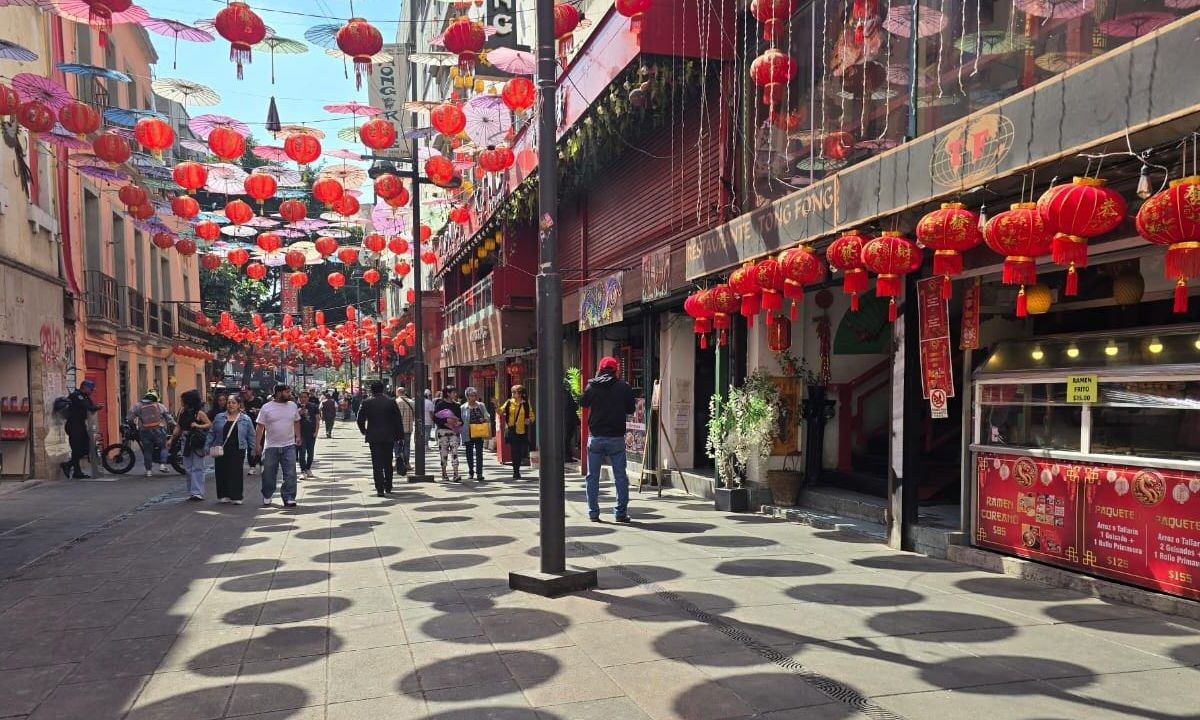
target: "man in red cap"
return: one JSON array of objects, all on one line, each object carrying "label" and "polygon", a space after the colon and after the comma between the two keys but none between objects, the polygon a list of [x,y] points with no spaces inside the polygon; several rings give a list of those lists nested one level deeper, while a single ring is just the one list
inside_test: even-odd
[{"label": "man in red cap", "polygon": [[589,408],[588,474],[586,480],[586,492],[590,520],[600,523],[600,511],[598,501],[600,468],[606,456],[612,468],[617,499],[614,509],[615,521],[623,523],[631,522],[627,514],[628,498],[628,479],[626,471],[626,448],[625,444],[626,416],[635,412],[635,396],[630,385],[617,377],[619,362],[615,357],[607,356],[600,361],[598,375],[589,382],[579,401],[580,406]]}]

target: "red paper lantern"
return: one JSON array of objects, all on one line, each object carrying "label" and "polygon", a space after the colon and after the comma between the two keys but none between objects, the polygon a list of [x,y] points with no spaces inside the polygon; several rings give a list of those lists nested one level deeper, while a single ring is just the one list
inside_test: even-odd
[{"label": "red paper lantern", "polygon": [[983,239],[979,227],[979,216],[965,208],[962,203],[944,203],[939,209],[924,216],[918,223],[916,229],[917,240],[925,246],[934,249],[933,272],[943,276],[941,295],[945,299],[951,299],[953,287],[951,277],[961,274],[963,269],[962,253],[976,247]]},{"label": "red paper lantern", "polygon": [[[21,103],[17,109],[16,114],[17,122],[24,127],[36,138],[37,134],[48,132],[53,129],[55,122],[55,117],[51,108],[40,101],[32,100]],[[125,147],[128,148],[128,142]]]},{"label": "red paper lantern", "polygon": [[159,118],[153,117],[146,117],[137,121],[134,130],[134,136],[138,143],[152,152],[156,158],[160,156],[162,151],[168,149],[175,143],[175,133],[171,126]]},{"label": "red paper lantern", "polygon": [[384,150],[390,148],[395,144],[396,136],[395,127],[389,122],[381,118],[374,118],[365,122],[358,132],[363,144],[374,150]]},{"label": "red paper lantern", "polygon": [[450,210],[448,214],[448,220],[457,224],[465,224],[469,222],[471,214],[469,209],[465,207],[455,207]]},{"label": "red paper lantern", "polygon": [[236,248],[227,254],[227,258],[230,263],[236,267],[240,267],[248,262],[250,257],[249,252],[243,248]]},{"label": "red paper lantern", "polygon": [[859,308],[859,295],[868,290],[868,276],[861,258],[862,249],[869,242],[870,238],[856,231],[851,231],[837,238],[826,250],[826,259],[831,267],[844,272],[843,293],[851,295],[851,311],[857,312]]},{"label": "red paper lantern", "polygon": [[185,195],[173,197],[171,201],[172,212],[178,217],[185,220],[189,220],[195,217],[199,213],[200,209],[198,202],[190,196]]},{"label": "red paper lantern", "polygon": [[508,148],[489,146],[488,148],[480,152],[478,158],[479,166],[487,172],[493,173],[502,172],[512,165],[514,158],[513,153]]},{"label": "red paper lantern", "polygon": [[1107,234],[1119,226],[1125,216],[1127,208],[1125,200],[1120,194],[1105,186],[1105,181],[1099,178],[1075,177],[1071,183],[1051,187],[1038,200],[1037,207],[1051,231],[1055,233],[1051,246],[1053,262],[1068,267],[1065,292],[1066,296],[1075,296],[1078,291],[1077,267],[1087,267],[1088,253],[1087,239]]},{"label": "red paper lantern", "polygon": [[16,114],[20,105],[20,98],[18,93],[8,85],[0,84],[0,117],[10,117]]},{"label": "red paper lantern", "polygon": [[167,232],[157,232],[152,235],[152,244],[161,249],[168,249],[174,246],[176,240],[175,236]]},{"label": "red paper lantern", "polygon": [[421,254],[421,261],[428,265],[436,265],[438,260],[437,254],[433,251],[427,250]]},{"label": "red paper lantern", "polygon": [[127,140],[112,130],[101,134],[93,140],[92,145],[94,154],[104,161],[115,165],[125,163],[131,156],[131,147]]},{"label": "red paper lantern", "polygon": [[630,18],[630,30],[635,33],[640,33],[644,22],[644,13],[649,10],[652,5],[652,0],[616,0],[615,5],[616,11],[623,16]]},{"label": "red paper lantern", "polygon": [[248,196],[257,201],[261,212],[264,204],[266,200],[274,196],[277,189],[277,182],[273,176],[264,173],[254,172],[246,177],[244,181],[244,188]]},{"label": "red paper lantern", "polygon": [[[346,282],[345,276],[340,272],[332,272],[327,277],[327,282],[333,289],[338,290],[344,286]],[[348,318],[350,317],[348,312]]]},{"label": "red paper lantern", "polygon": [[314,246],[318,253],[323,257],[329,257],[338,251],[339,244],[334,238],[322,236],[315,241]]},{"label": "red paper lantern", "polygon": [[704,296],[710,291],[706,290],[702,290],[690,295],[684,301],[684,311],[693,318],[693,333],[699,336],[701,350],[707,349],[707,334],[713,330],[712,320],[713,314],[712,310],[707,307],[704,301]]},{"label": "red paper lantern", "polygon": [[1187,280],[1200,276],[1200,176],[1192,176],[1171,181],[1168,189],[1154,195],[1143,204],[1136,217],[1136,226],[1140,235],[1149,242],[1167,246],[1165,262],[1165,276],[1170,280],[1175,280],[1174,312],[1181,313],[1188,311]]},{"label": "red paper lantern", "polygon": [[126,184],[119,189],[118,194],[118,198],[124,206],[128,209],[148,203],[148,195],[145,189],[133,184]]},{"label": "red paper lantern", "polygon": [[344,217],[352,217],[358,214],[361,208],[359,201],[352,195],[344,193],[332,206],[332,211]]},{"label": "red paper lantern", "polygon": [[761,308],[761,290],[755,275],[755,264],[747,263],[730,274],[729,287],[740,296],[740,314],[747,320],[747,327],[752,328],[754,324],[754,317]]},{"label": "red paper lantern", "polygon": [[374,181],[374,190],[376,196],[386,201],[397,197],[403,194],[405,202],[400,205],[407,204],[408,197],[406,188],[401,180],[394,174],[387,173],[379,176]]},{"label": "red paper lantern", "polygon": [[381,279],[381,275],[378,270],[372,268],[365,271],[363,275],[363,279],[369,286],[373,286]]},{"label": "red paper lantern", "polygon": [[582,18],[579,9],[573,5],[563,2],[555,2],[554,7],[554,35],[558,43],[558,52],[561,64],[565,67],[568,54],[573,50],[573,32],[578,26]]},{"label": "red paper lantern", "polygon": [[803,298],[803,285],[821,282],[825,276],[825,266],[819,257],[808,246],[801,246],[781,252],[778,259],[784,281],[783,285],[784,295],[792,301],[789,317],[794,321],[798,316],[798,304]]},{"label": "red paper lantern", "polygon": [[238,80],[243,79],[243,65],[252,62],[252,46],[262,41],[266,35],[266,29],[261,19],[245,3],[234,0],[218,13],[214,20],[214,27],[222,37],[231,43],[230,60],[236,63]]},{"label": "red paper lantern", "polygon": [[256,241],[257,246],[265,253],[272,253],[280,249],[282,245],[282,240],[278,234],[267,232],[259,235]]},{"label": "red paper lantern", "polygon": [[175,242],[175,248],[179,254],[185,257],[195,255],[197,248],[196,243],[190,239],[186,238],[182,238]]},{"label": "red paper lantern", "polygon": [[267,267],[261,263],[257,262],[252,262],[247,265],[245,271],[247,276],[254,280],[259,281],[263,280],[267,274]]},{"label": "red paper lantern", "polygon": [[359,254],[357,249],[349,247],[344,247],[337,251],[337,258],[344,264],[353,264],[357,262]]},{"label": "red paper lantern", "polygon": [[855,31],[854,39],[856,44],[860,46],[864,43],[867,28],[876,26],[878,22],[879,10],[879,0],[853,0],[851,7],[851,23],[854,27]]},{"label": "red paper lantern", "polygon": [[255,216],[252,209],[246,202],[239,200],[231,200],[224,206],[224,215],[235,225],[242,225],[250,221]]},{"label": "red paper lantern", "polygon": [[153,206],[147,202],[142,204],[131,207],[128,211],[131,216],[136,220],[140,220],[145,221],[155,216],[155,210]]},{"label": "red paper lantern", "polygon": [[411,200],[409,192],[405,188],[401,188],[400,193],[390,198],[385,198],[384,200],[387,205],[395,210],[406,207]]},{"label": "red paper lantern", "polygon": [[212,271],[219,269],[222,264],[222,260],[220,256],[210,253],[201,256],[201,265],[204,269]]},{"label": "red paper lantern", "polygon": [[373,56],[382,51],[383,39],[379,30],[365,19],[356,17],[351,19],[339,29],[335,37],[336,44],[341,51],[352,58],[355,68],[356,88],[361,89],[362,76],[371,74]]},{"label": "red paper lantern", "polygon": [[848,157],[854,149],[855,143],[854,137],[848,132],[842,131],[837,131],[827,134],[822,143],[822,157],[833,160],[842,160]]},{"label": "red paper lantern", "polygon": [[211,131],[207,141],[209,148],[213,154],[222,159],[231,161],[241,159],[245,153],[246,147],[244,138],[234,130],[228,127],[217,127]]},{"label": "red paper lantern", "polygon": [[81,138],[98,130],[101,122],[101,115],[88,104],[77,101],[72,101],[59,110],[58,120],[66,130]]},{"label": "red paper lantern", "polygon": [[769,350],[774,353],[782,353],[790,350],[792,339],[792,325],[790,320],[779,314],[769,314],[767,324],[767,345]]},{"label": "red paper lantern", "polygon": [[440,187],[444,187],[452,183],[455,177],[455,170],[451,161],[445,157],[440,155],[429,158],[425,163],[424,168],[427,176],[432,183]]},{"label": "red paper lantern", "polygon": [[387,239],[382,235],[377,233],[373,233],[366,236],[363,241],[363,246],[373,253],[378,253],[383,251],[387,244]]},{"label": "red paper lantern", "polygon": [[307,206],[303,201],[296,199],[289,199],[281,202],[279,208],[279,213],[281,218],[290,223],[299,222],[307,217]]},{"label": "red paper lantern", "polygon": [[402,255],[408,252],[410,248],[408,241],[402,238],[396,237],[388,241],[388,250],[397,255]]},{"label": "red paper lantern", "polygon": [[313,135],[305,133],[289,135],[284,142],[284,153],[291,159],[299,164],[309,164],[320,157],[322,150],[322,146],[318,138]]},{"label": "red paper lantern", "polygon": [[411,265],[405,261],[400,261],[395,264],[393,268],[395,274],[401,278],[406,277],[411,271]]},{"label": "red paper lantern", "polygon": [[739,310],[739,301],[738,294],[727,285],[721,284],[710,289],[699,298],[704,305],[712,314],[714,329],[719,330],[719,343],[724,346],[727,341],[726,332],[732,325],[731,316]]},{"label": "red paper lantern", "polygon": [[1002,283],[1020,285],[1017,302],[1017,317],[1027,316],[1027,304],[1024,285],[1036,283],[1036,258],[1050,254],[1053,233],[1038,210],[1036,203],[1014,203],[1010,210],[999,213],[988,221],[984,230],[984,239],[989,248],[1004,257]]},{"label": "red paper lantern", "polygon": [[178,164],[173,170],[173,175],[175,182],[189,194],[193,194],[199,189],[204,187],[207,181],[207,168],[199,163],[186,161]]},{"label": "red paper lantern", "polygon": [[761,308],[768,313],[782,309],[782,294],[785,278],[780,264],[776,259],[767,258],[754,265],[752,269],[755,281],[761,292]]},{"label": "red paper lantern", "polygon": [[305,265],[306,261],[306,257],[303,251],[293,249],[285,252],[285,263],[294,270],[297,270]]},{"label": "red paper lantern", "polygon": [[796,64],[791,57],[774,48],[770,48],[752,62],[750,69],[750,76],[753,82],[763,89],[763,102],[772,107],[782,101],[787,83],[795,76],[797,70]]},{"label": "red paper lantern", "polygon": [[536,100],[536,89],[532,81],[522,76],[516,76],[507,81],[502,88],[501,97],[506,106],[515,113],[521,113],[532,108]]},{"label": "red paper lantern", "polygon": [[304,272],[292,272],[288,279],[290,284],[294,287],[299,289],[307,285],[309,279],[307,274]]},{"label": "red paper lantern", "polygon": [[420,226],[419,233],[420,241],[423,243],[429,241],[432,236],[432,229],[427,225],[423,224]]},{"label": "red paper lantern", "polygon": [[444,103],[433,108],[430,114],[430,124],[439,132],[448,137],[456,136],[464,130],[466,125],[465,113],[454,103]]},{"label": "red paper lantern", "polygon": [[472,72],[479,54],[483,50],[486,39],[486,34],[482,23],[474,22],[464,16],[452,21],[443,34],[443,45],[446,50],[458,56],[458,68],[460,73],[468,74]]},{"label": "red paper lantern", "polygon": [[903,290],[902,276],[918,269],[921,265],[923,253],[914,243],[906,238],[900,232],[886,231],[881,236],[868,242],[863,246],[861,254],[862,264],[869,270],[877,273],[876,294],[881,297],[889,297],[889,321],[894,321],[898,315],[895,300]]},{"label": "red paper lantern", "polygon": [[339,201],[344,195],[344,189],[341,183],[332,178],[326,177],[318,178],[313,184],[311,193],[315,199],[331,209],[335,203]]},{"label": "red paper lantern", "polygon": [[197,223],[194,227],[194,231],[197,236],[208,242],[215,241],[220,235],[221,230],[220,225],[212,221],[204,221]]},{"label": "red paper lantern", "polygon": [[794,13],[796,8],[796,0],[752,0],[749,11],[762,26],[763,38],[769,42],[780,39],[784,32],[786,23]]}]

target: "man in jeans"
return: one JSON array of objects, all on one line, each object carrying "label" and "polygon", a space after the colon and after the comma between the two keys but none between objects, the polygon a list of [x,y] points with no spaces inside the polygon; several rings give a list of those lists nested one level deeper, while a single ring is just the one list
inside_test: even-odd
[{"label": "man in jeans", "polygon": [[153,462],[160,463],[160,472],[165,473],[169,471],[165,461],[167,433],[166,428],[170,418],[167,408],[160,402],[156,391],[150,390],[143,397],[137,406],[130,412],[129,419],[139,430],[139,440],[142,450],[146,477],[153,476]]},{"label": "man in jeans", "polygon": [[284,507],[295,507],[297,490],[297,449],[301,444],[300,414],[297,406],[291,399],[291,388],[285,384],[275,384],[272,400],[263,405],[257,416],[257,446],[262,449],[262,487],[263,507],[269,507],[276,488],[277,474],[282,467],[283,480],[280,492]]},{"label": "man in jeans", "polygon": [[401,413],[401,434],[395,445],[396,471],[402,475],[408,475],[410,464],[410,440],[415,427],[415,414],[416,410],[413,400],[409,398],[406,387],[401,386],[397,388],[395,401]]},{"label": "man in jeans", "polygon": [[302,475],[307,478],[312,478],[311,469],[314,459],[317,437],[320,407],[318,403],[307,390],[302,390],[299,395],[298,409],[300,413],[301,443],[298,452],[298,461]]},{"label": "man in jeans", "polygon": [[603,461],[607,456],[612,468],[617,499],[614,509],[615,521],[623,523],[631,522],[627,514],[628,498],[628,479],[626,471],[626,449],[625,444],[626,416],[635,412],[635,398],[631,386],[617,377],[620,362],[610,355],[600,361],[598,375],[589,382],[580,399],[579,406],[590,408],[589,423],[590,436],[587,447],[588,465],[586,488],[589,516],[593,522],[600,522],[600,511],[598,502],[600,470]]}]

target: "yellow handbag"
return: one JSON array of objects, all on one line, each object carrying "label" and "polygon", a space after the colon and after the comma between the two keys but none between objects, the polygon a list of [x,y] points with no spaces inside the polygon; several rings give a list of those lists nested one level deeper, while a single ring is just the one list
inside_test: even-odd
[{"label": "yellow handbag", "polygon": [[482,422],[480,423],[471,423],[469,426],[469,434],[471,439],[485,439],[491,437],[492,433],[492,427],[490,422]]}]

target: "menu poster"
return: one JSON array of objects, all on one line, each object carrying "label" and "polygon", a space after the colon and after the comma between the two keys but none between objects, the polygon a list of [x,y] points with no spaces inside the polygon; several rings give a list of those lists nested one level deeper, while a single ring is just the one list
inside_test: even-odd
[{"label": "menu poster", "polygon": [[923,393],[924,398],[929,399],[933,390],[942,390],[947,398],[955,396],[950,342],[948,305],[941,293],[941,278],[928,278],[917,282],[920,328],[920,351]]},{"label": "menu poster", "polygon": [[980,295],[981,289],[980,280],[977,276],[966,288],[963,297],[961,306],[962,312],[960,340],[959,348],[963,350],[972,349],[978,349],[980,345]]},{"label": "menu poster", "polygon": [[976,461],[978,488],[976,511],[976,544],[1143,587],[1200,600],[1200,473],[1089,463],[1075,463],[996,454],[978,454]]}]

